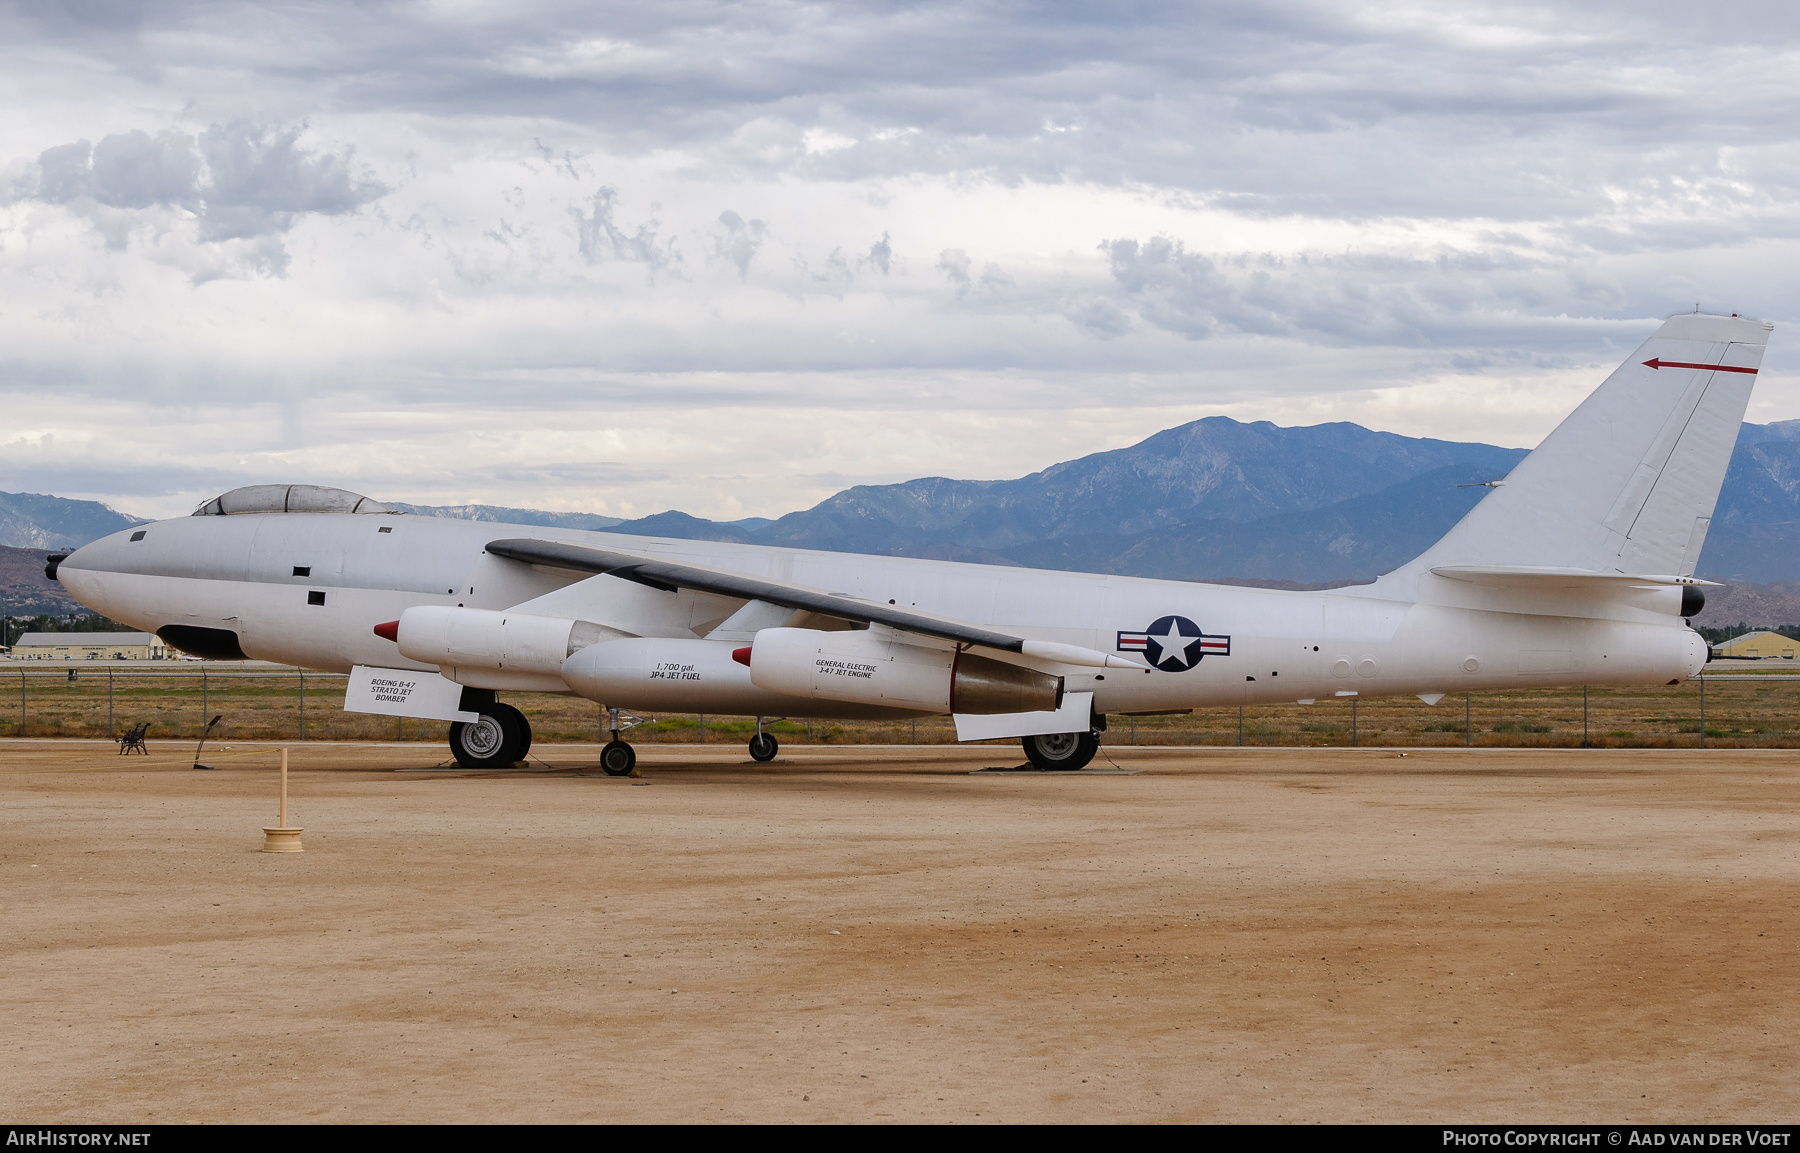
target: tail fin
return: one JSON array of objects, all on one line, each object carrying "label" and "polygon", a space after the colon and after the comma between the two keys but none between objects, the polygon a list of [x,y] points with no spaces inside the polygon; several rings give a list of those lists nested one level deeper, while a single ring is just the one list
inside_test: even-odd
[{"label": "tail fin", "polygon": [[1696,565],[1772,325],[1761,321],[1694,313],[1674,315],[1445,536],[1424,555],[1390,576],[1405,580],[1436,566],[1503,565],[1690,576]]}]

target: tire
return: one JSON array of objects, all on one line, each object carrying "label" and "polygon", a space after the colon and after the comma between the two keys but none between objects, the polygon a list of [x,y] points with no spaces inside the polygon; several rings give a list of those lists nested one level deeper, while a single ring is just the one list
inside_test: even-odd
[{"label": "tire", "polygon": [[496,703],[496,709],[506,712],[515,720],[519,737],[519,746],[513,759],[515,761],[524,760],[531,748],[533,736],[529,721],[520,710],[510,704]]},{"label": "tire", "polygon": [[1099,749],[1099,735],[1090,731],[1082,733],[1052,734],[1029,736],[1020,739],[1028,759],[1037,769],[1049,771],[1069,771],[1083,769],[1093,758]]},{"label": "tire", "polygon": [[754,761],[761,762],[768,762],[773,760],[779,751],[779,742],[772,734],[760,733],[749,741],[748,748],[750,754]]},{"label": "tire", "polygon": [[497,768],[511,765],[522,756],[522,748],[529,744],[529,727],[521,714],[510,706],[489,703],[479,706],[480,720],[473,722],[452,722],[448,741],[459,765],[466,768]]},{"label": "tire", "polygon": [[601,767],[608,776],[621,777],[630,775],[635,768],[635,752],[631,745],[622,741],[614,740],[602,747],[601,754]]}]

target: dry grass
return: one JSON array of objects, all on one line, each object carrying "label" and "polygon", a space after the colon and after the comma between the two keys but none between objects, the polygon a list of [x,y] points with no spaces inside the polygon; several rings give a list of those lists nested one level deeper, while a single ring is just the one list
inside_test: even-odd
[{"label": "dry grass", "polygon": [[[1181,716],[1113,717],[1105,743],[1122,745],[1399,746],[1569,747],[1586,743],[1603,747],[1692,747],[1700,742],[1700,689],[1694,682],[1678,686],[1588,690],[1585,714],[1581,689],[1510,691],[1447,697],[1434,708],[1411,696],[1253,706],[1237,709],[1207,709]],[[341,709],[343,678],[314,675],[302,679],[292,675],[182,677],[101,675],[89,672],[73,680],[31,676],[25,683],[22,731],[18,686],[0,678],[0,736],[104,737],[140,721],[151,722],[150,740],[197,739],[206,716],[224,716],[216,736],[227,739],[299,739],[326,740],[444,740],[444,724],[347,713]],[[1800,678],[1767,680],[1713,680],[1706,688],[1706,743],[1712,747],[1800,748]],[[776,721],[767,726],[788,744],[945,744],[956,738],[947,717],[908,722]],[[501,694],[531,717],[537,743],[592,742],[601,737],[598,707],[587,701],[533,694]],[[662,743],[742,743],[755,728],[754,718],[655,714],[632,732],[632,739]]]}]

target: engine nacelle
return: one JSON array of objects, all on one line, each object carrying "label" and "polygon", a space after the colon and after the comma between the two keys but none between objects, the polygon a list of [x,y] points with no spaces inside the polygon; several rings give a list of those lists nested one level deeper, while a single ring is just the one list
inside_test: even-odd
[{"label": "engine nacelle", "polygon": [[759,687],[787,695],[943,713],[988,714],[1053,711],[1061,705],[1063,678],[976,655],[906,643],[886,629],[830,632],[791,628],[759,630],[750,649],[750,679]]},{"label": "engine nacelle", "polygon": [[513,612],[437,606],[419,606],[407,609],[400,618],[395,638],[401,653],[407,659],[440,666],[448,677],[451,669],[504,671],[514,673],[559,674],[568,655],[601,640],[625,634],[591,622]]},{"label": "engine nacelle", "polygon": [[608,641],[583,648],[569,657],[560,668],[563,681],[580,696],[611,706],[663,711],[752,715],[785,715],[795,702],[753,684],[748,669],[731,659],[734,646],[728,642],[665,638],[628,638]]}]

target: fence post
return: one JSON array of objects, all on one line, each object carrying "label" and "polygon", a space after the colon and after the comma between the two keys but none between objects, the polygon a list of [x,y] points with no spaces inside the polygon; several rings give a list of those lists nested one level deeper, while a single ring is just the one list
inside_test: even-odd
[{"label": "fence post", "polygon": [[704,714],[697,714],[699,722],[699,739],[700,743],[705,743],[706,738]]},{"label": "fence post", "polygon": [[1465,747],[1472,747],[1472,717],[1471,694],[1466,692],[1465,697]]},{"label": "fence post", "polygon": [[26,734],[27,715],[26,698],[26,680],[24,672],[21,668],[20,673],[21,697],[21,718],[19,734],[22,739]]},{"label": "fence post", "polygon": [[109,668],[109,739],[113,738],[116,734],[114,719],[114,674]]},{"label": "fence post", "polygon": [[915,717],[911,721],[911,744],[916,746],[918,742],[917,739],[917,721]]},{"label": "fence post", "polygon": [[203,706],[200,720],[204,736],[207,714],[209,710],[209,683],[207,670],[202,668],[203,694]]},{"label": "fence post", "polygon": [[1699,676],[1700,684],[1700,721],[1699,746],[1703,750],[1706,746],[1705,678],[1703,673]]},{"label": "fence post", "polygon": [[299,740],[304,742],[306,738],[305,733],[305,689],[304,672],[302,668],[299,672]]},{"label": "fence post", "polygon": [[1238,720],[1237,743],[1240,748],[1244,743],[1244,705],[1240,703],[1238,711]]},{"label": "fence post", "polygon": [[1583,738],[1582,747],[1590,747],[1589,728],[1588,686],[1584,684],[1583,689]]},{"label": "fence post", "polygon": [[1359,698],[1352,696],[1352,746],[1355,747],[1359,744],[1358,735],[1358,723],[1357,719],[1358,715],[1357,710]]}]

